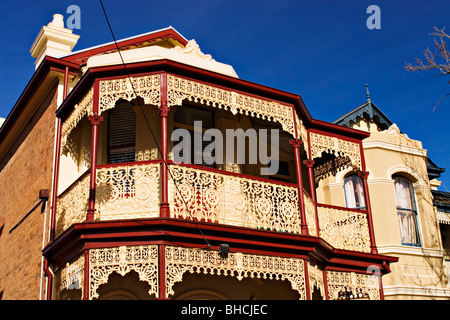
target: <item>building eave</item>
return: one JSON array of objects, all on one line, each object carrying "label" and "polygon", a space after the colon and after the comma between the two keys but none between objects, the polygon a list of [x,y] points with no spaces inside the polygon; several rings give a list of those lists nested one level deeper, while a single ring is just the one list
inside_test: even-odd
[{"label": "building eave", "polygon": [[28,103],[41,85],[44,80],[51,71],[54,71],[64,73],[66,67],[69,67],[69,72],[74,75],[78,73],[79,65],[71,62],[63,61],[52,57],[46,56],[31,78],[15,104],[8,115],[0,129],[0,144],[3,142],[10,132],[12,128],[27,106]]},{"label": "building eave", "polygon": [[172,27],[165,28],[134,36],[118,40],[117,45],[114,41],[91,47],[73,52],[72,53],[62,57],[60,59],[67,61],[75,62],[81,64],[85,64],[88,58],[100,54],[117,50],[117,47],[122,50],[125,48],[135,45],[138,45],[145,42],[153,42],[159,39],[167,39],[171,38],[178,42],[184,46],[188,43],[188,40],[176,30]]},{"label": "building eave", "polygon": [[249,81],[195,67],[166,59],[132,63],[126,64],[126,68],[122,65],[115,65],[89,68],[77,85],[68,96],[57,111],[57,116],[64,119],[69,113],[73,107],[92,85],[95,79],[116,76],[125,76],[128,74],[131,76],[144,73],[159,72],[166,72],[192,78],[197,80],[233,90],[244,92],[281,102],[292,104],[306,128],[315,128],[319,130],[329,131],[341,135],[360,140],[367,137],[371,134],[360,130],[348,128],[312,118],[300,95],[291,93]]}]

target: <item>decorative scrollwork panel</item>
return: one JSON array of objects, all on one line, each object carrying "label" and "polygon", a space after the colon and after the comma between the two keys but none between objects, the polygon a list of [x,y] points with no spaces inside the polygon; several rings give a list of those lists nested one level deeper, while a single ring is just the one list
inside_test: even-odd
[{"label": "decorative scrollwork panel", "polygon": [[360,147],[358,143],[353,142],[312,132],[311,131],[310,136],[311,159],[322,158],[322,152],[327,152],[333,154],[337,157],[341,156],[349,158],[352,166],[355,168],[361,169],[361,162]]},{"label": "decorative scrollwork panel", "polygon": [[187,100],[230,111],[234,114],[239,113],[280,123],[283,129],[295,136],[293,107],[273,101],[269,101],[243,94],[190,80],[177,77],[172,75],[167,76],[168,103],[169,107],[172,106],[182,105],[183,100]]},{"label": "decorative scrollwork panel", "polygon": [[88,207],[89,197],[89,175],[85,174],[81,179],[76,182],[57,199],[56,222],[55,235],[58,236],[75,223],[80,223],[85,220]]},{"label": "decorative scrollwork panel", "polygon": [[268,230],[296,233],[301,233],[301,219],[298,206],[298,188],[269,183],[202,170],[179,166],[171,165],[170,170],[173,180],[169,178],[169,199],[172,217],[187,219],[193,218],[200,221],[207,221],[224,224]]},{"label": "decorative scrollwork panel", "polygon": [[351,293],[351,299],[356,299],[360,297],[366,297],[371,300],[380,300],[379,281],[379,276],[377,275],[364,274],[349,272],[327,271],[327,279],[329,298],[331,300],[341,299],[343,293]]},{"label": "decorative scrollwork panel", "polygon": [[166,246],[165,252],[166,270],[166,296],[174,295],[173,287],[174,283],[182,281],[184,272],[229,276],[235,277],[240,281],[245,278],[251,277],[261,279],[286,280],[290,282],[293,290],[297,291],[300,295],[300,299],[305,299],[304,261],[302,259],[257,255],[253,255],[240,253],[229,253],[227,258],[222,258],[217,251],[190,248]]},{"label": "decorative scrollwork panel", "polygon": [[297,113],[295,111],[295,121],[297,133],[297,138],[299,138],[302,140],[307,156],[309,153],[308,132],[302,120],[301,121]]},{"label": "decorative scrollwork panel", "polygon": [[100,285],[108,282],[108,277],[113,271],[123,276],[132,271],[136,271],[139,275],[139,280],[147,282],[150,286],[149,295],[154,294],[158,297],[158,245],[148,245],[144,246],[124,246],[111,248],[93,249],[89,251],[89,299],[99,298],[97,290]]},{"label": "decorative scrollwork panel", "polygon": [[160,193],[159,188],[160,168],[159,164],[149,164],[145,165],[123,166],[117,167],[97,169],[96,190],[96,220],[130,219],[156,217],[159,216]]},{"label": "decorative scrollwork panel", "polygon": [[370,240],[368,223],[367,218],[367,214],[358,212],[349,211],[333,208],[317,206],[320,230],[320,236],[326,241],[337,248],[342,249],[365,252],[370,252]]},{"label": "decorative scrollwork panel", "polygon": [[61,145],[63,146],[62,150],[64,150],[64,146],[66,145],[68,137],[72,131],[77,125],[82,118],[86,116],[92,115],[93,109],[93,87],[87,93],[81,100],[81,101],[74,106],[73,110],[65,121],[61,124]]},{"label": "decorative scrollwork panel", "polygon": [[84,284],[84,255],[82,254],[76,258],[70,262],[69,262],[62,268],[55,273],[55,290],[56,298],[60,300],[64,300],[68,299],[69,291],[67,290],[81,290],[80,298],[83,296]]},{"label": "decorative scrollwork panel", "polygon": [[304,192],[303,194],[304,196],[304,200],[305,210],[306,220],[308,227],[308,231],[309,235],[311,235],[315,236],[317,233],[316,218],[315,207],[313,202],[309,195]]},{"label": "decorative scrollwork panel", "polygon": [[115,107],[116,102],[120,99],[130,101],[136,98],[136,95],[143,98],[145,104],[160,106],[160,74],[152,75],[138,77],[134,77],[100,81],[99,84],[99,116],[102,112]]},{"label": "decorative scrollwork panel", "polygon": [[308,263],[308,273],[310,290],[311,300],[312,298],[313,290],[316,289],[319,291],[321,296],[324,301],[325,299],[325,292],[324,277],[323,270],[322,270],[316,265],[312,265],[309,261]]}]

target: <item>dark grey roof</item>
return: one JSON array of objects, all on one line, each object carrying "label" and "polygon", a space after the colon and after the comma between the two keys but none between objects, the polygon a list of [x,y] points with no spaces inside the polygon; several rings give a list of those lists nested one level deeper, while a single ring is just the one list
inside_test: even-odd
[{"label": "dark grey roof", "polygon": [[336,120],[332,123],[344,126],[350,127],[350,122],[356,123],[358,120],[358,118],[367,119],[374,122],[383,130],[388,129],[393,123],[373,102],[369,101]]},{"label": "dark grey roof", "polygon": [[367,96],[367,100],[365,103],[341,117],[332,123],[344,126],[350,127],[350,122],[356,123],[359,117],[361,119],[366,119],[374,122],[383,130],[388,129],[393,123],[371,100],[367,83],[366,86]]},{"label": "dark grey roof", "polygon": [[430,180],[435,179],[440,177],[441,173],[445,172],[445,168],[441,168],[436,165],[432,160],[427,157],[427,168],[428,176]]},{"label": "dark grey roof", "polygon": [[[332,123],[339,125],[350,127],[351,122],[357,123],[358,118],[367,120],[375,122],[382,130],[388,129],[393,123],[371,100],[367,84],[366,83],[367,100],[365,103],[341,117]],[[427,158],[427,167],[428,175],[430,180],[440,177],[441,173],[445,172],[445,169],[437,166],[434,162]]]},{"label": "dark grey roof", "polygon": [[438,211],[446,212],[450,213],[450,192],[439,191],[437,190],[432,190],[433,200],[433,204],[436,208],[437,206]]}]

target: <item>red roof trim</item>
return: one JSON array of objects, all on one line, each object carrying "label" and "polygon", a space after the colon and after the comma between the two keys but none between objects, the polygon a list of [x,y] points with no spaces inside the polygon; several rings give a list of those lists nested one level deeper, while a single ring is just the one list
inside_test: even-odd
[{"label": "red roof trim", "polygon": [[63,73],[66,66],[69,67],[69,73],[78,73],[79,65],[69,62],[60,60],[52,57],[46,56],[38,68],[35,72],[22,93],[0,128],[0,143],[3,142],[7,135],[18,118],[22,113],[28,102],[38,89],[42,82],[50,71],[59,71]]},{"label": "red roof trim", "polygon": [[[360,140],[365,138],[370,135],[363,131],[347,128],[323,121],[317,120],[312,118],[303,101],[299,95],[266,86],[245,80],[221,74],[173,61],[163,59],[153,61],[139,62],[127,64],[127,71],[132,75],[136,75],[141,73],[158,72],[169,72],[178,76],[185,77],[240,91],[294,105],[294,107],[307,128],[314,128],[347,136]],[[80,98],[80,95],[84,94],[83,87],[87,90],[90,83],[97,78],[111,77],[111,75],[120,76],[126,75],[122,64],[115,65],[90,68],[83,77],[79,84],[72,91],[57,111],[57,116],[63,118],[68,111],[69,106],[75,104],[74,99]]]},{"label": "red roof trim", "polygon": [[229,243],[232,251],[253,253],[277,256],[294,257],[316,261],[326,268],[352,268],[364,270],[370,265],[377,265],[383,273],[388,272],[382,268],[383,262],[389,263],[399,261],[396,257],[335,249],[322,239],[316,237],[247,228],[203,222],[195,222],[189,220],[177,219],[151,218],[151,219],[86,222],[73,225],[43,250],[43,255],[58,265],[62,265],[85,249],[126,245],[151,244],[171,244],[175,243],[181,246],[206,248],[203,237],[198,231],[199,226],[211,245],[211,249],[216,248],[221,243]]},{"label": "red roof trim", "polygon": [[[152,42],[158,39],[165,39],[172,38],[177,41],[184,45],[188,44],[187,43],[186,39],[172,28],[167,28],[169,29],[159,31],[159,32],[147,34],[134,38],[122,40],[117,42],[117,46],[121,49],[124,49],[130,46],[137,45],[141,44],[145,42]],[[105,45],[100,46],[90,49],[61,58],[61,60],[73,62],[77,63],[81,65],[86,63],[86,61],[89,57],[110,51],[116,50],[117,48],[115,43],[110,43]]]}]

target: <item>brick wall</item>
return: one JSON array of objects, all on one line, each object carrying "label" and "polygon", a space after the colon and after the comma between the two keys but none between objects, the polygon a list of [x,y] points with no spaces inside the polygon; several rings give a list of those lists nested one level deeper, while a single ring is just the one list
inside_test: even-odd
[{"label": "brick wall", "polygon": [[[0,274],[0,298],[10,300],[21,299],[34,300],[39,298],[44,216],[43,206],[38,208],[30,214],[26,220],[11,233],[8,231],[39,202],[39,189],[51,189],[54,145],[55,115],[57,104],[57,85],[55,85],[41,104],[13,145],[6,158],[0,160]],[[48,205],[48,218],[50,215],[50,206]]]}]

